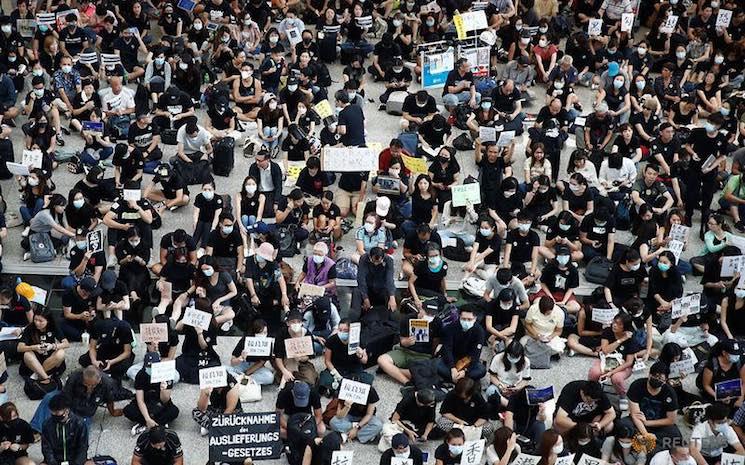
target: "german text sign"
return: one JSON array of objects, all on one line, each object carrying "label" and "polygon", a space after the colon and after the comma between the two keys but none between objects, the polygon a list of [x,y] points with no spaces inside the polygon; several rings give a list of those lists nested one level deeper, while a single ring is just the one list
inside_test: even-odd
[{"label": "german text sign", "polygon": [[214,462],[242,463],[245,459],[260,460],[278,459],[282,450],[282,443],[280,437],[279,415],[275,412],[267,412],[263,413],[240,413],[216,416],[211,419],[209,443],[209,460]]}]

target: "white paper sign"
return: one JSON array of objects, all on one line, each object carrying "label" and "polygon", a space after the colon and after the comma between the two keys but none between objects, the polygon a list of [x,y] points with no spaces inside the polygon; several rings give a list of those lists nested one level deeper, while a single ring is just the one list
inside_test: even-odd
[{"label": "white paper sign", "polygon": [[353,147],[325,147],[322,156],[322,167],[323,171],[336,172],[355,172],[376,171],[378,167],[378,154],[369,148]]},{"label": "white paper sign", "polygon": [[30,169],[35,168],[41,169],[42,167],[43,155],[41,151],[37,149],[35,150],[28,150],[24,149],[22,153],[22,164],[28,166]]},{"label": "white paper sign", "polygon": [[354,451],[350,450],[338,450],[332,452],[331,465],[353,465],[353,457]]},{"label": "white paper sign", "polygon": [[573,465],[573,461],[575,456],[575,454],[571,454],[566,456],[561,457],[557,457],[557,458],[554,465]]},{"label": "white paper sign", "polygon": [[541,458],[540,456],[531,455],[523,453],[520,453],[515,459],[512,463],[512,465],[537,465]]},{"label": "white paper sign", "polygon": [[153,343],[166,342],[168,339],[168,332],[167,323],[144,323],[140,325],[140,335],[142,343]]},{"label": "white paper sign", "polygon": [[338,398],[345,401],[361,405],[367,405],[368,397],[371,386],[365,383],[359,382],[344,378],[341,383]]},{"label": "white paper sign", "polygon": [[414,465],[414,463],[413,459],[409,458],[396,457],[394,456],[395,457],[391,457],[391,465]]},{"label": "white paper sign", "polygon": [[487,142],[496,142],[496,130],[494,127],[480,126],[479,129],[479,137],[482,143]]},{"label": "white paper sign", "polygon": [[476,465],[480,464],[485,448],[485,438],[473,441],[466,441],[464,444],[463,451],[461,457],[460,465]]},{"label": "white paper sign", "polygon": [[679,17],[676,15],[669,15],[666,20],[664,24],[659,28],[660,32],[669,34],[673,32],[677,24]]},{"label": "white paper sign", "polygon": [[672,305],[671,318],[674,319],[682,317],[687,315],[699,313],[700,311],[700,302],[701,294],[693,294],[673,300]]},{"label": "white paper sign", "polygon": [[19,176],[27,176],[30,174],[29,167],[25,164],[10,162],[6,162],[6,166],[9,171],[13,174]]},{"label": "white paper sign", "polygon": [[87,233],[87,239],[88,249],[91,253],[95,253],[103,251],[104,246],[103,235],[103,231],[99,229],[95,230]]},{"label": "white paper sign", "polygon": [[361,328],[361,322],[350,323],[348,346],[348,355],[355,354],[357,350],[360,346]]},{"label": "white paper sign", "polygon": [[297,296],[302,297],[307,296],[320,297],[324,296],[325,292],[325,288],[323,286],[319,286],[308,283],[302,283]]},{"label": "white paper sign", "polygon": [[578,116],[577,116],[574,121],[574,124],[577,126],[584,127],[586,122],[586,117]]},{"label": "white paper sign", "polygon": [[670,240],[668,244],[668,249],[674,254],[676,261],[676,265],[679,261],[685,244],[683,242],[676,240]]},{"label": "white paper sign", "polygon": [[685,243],[687,242],[690,230],[690,227],[682,224],[673,224],[670,231],[669,236],[671,240],[676,240]]},{"label": "white paper sign", "polygon": [[296,358],[313,355],[313,342],[311,336],[302,336],[304,337],[288,338],[284,340],[286,354],[287,358]]},{"label": "white paper sign", "polygon": [[274,338],[264,337],[246,337],[245,339],[243,352],[247,356],[258,356],[256,357],[270,356],[272,352],[272,347],[274,342]]},{"label": "white paper sign", "polygon": [[211,313],[200,311],[192,307],[188,307],[185,311],[184,316],[182,320],[184,324],[205,330],[209,328],[212,317]]},{"label": "white paper sign", "polygon": [[682,378],[689,374],[695,373],[695,360],[688,358],[686,358],[670,364],[670,378]]},{"label": "white paper sign", "polygon": [[623,13],[621,19],[621,31],[624,32],[631,32],[633,27],[634,21],[634,14],[632,13]]},{"label": "white paper sign", "polygon": [[204,368],[199,370],[200,385],[200,389],[213,388],[217,388],[227,386],[227,373],[224,366],[215,366],[217,367]]},{"label": "white paper sign", "polygon": [[[729,27],[732,18],[733,12],[730,10],[724,9],[720,9],[717,16],[716,25],[717,28],[725,28]],[[724,462],[721,464],[724,465]]]},{"label": "white paper sign", "polygon": [[161,362],[153,363],[151,369],[151,383],[159,383],[165,381],[172,381],[175,379],[176,369],[176,364],[175,360],[167,360]]},{"label": "white paper sign", "polygon": [[505,147],[507,146],[514,140],[515,136],[515,131],[511,130],[509,131],[505,131],[501,132],[499,137],[497,141],[497,145],[500,147]]},{"label": "white paper sign", "polygon": [[469,184],[455,185],[451,186],[452,200],[452,207],[458,207],[465,206],[469,204],[474,205],[481,203],[480,190],[480,184],[476,183],[467,183]]},{"label": "white paper sign", "polygon": [[586,454],[583,454],[580,459],[577,465],[600,465],[606,463],[601,460],[597,458],[592,457]]},{"label": "white paper sign", "polygon": [[745,456],[740,455],[736,454],[723,452],[721,456],[721,462],[720,460],[721,465],[745,465]]},{"label": "white paper sign", "polygon": [[123,189],[123,200],[128,201],[136,201],[134,202],[141,200],[142,196],[142,193],[140,189]]},{"label": "white paper sign", "polygon": [[733,277],[736,273],[740,272],[745,264],[745,255],[740,255],[738,256],[728,256],[722,258],[722,267],[720,275],[722,277]]},{"label": "white paper sign", "polygon": [[595,322],[599,323],[604,326],[610,326],[614,318],[618,313],[618,309],[614,308],[593,308],[591,312],[592,316],[591,320]]},{"label": "white paper sign", "polygon": [[485,11],[473,11],[471,12],[460,13],[460,17],[462,18],[464,29],[467,31],[472,31],[477,30],[484,29],[488,28],[488,25],[486,16]]},{"label": "white paper sign", "polygon": [[588,25],[588,36],[598,36],[602,34],[603,19],[598,19],[594,18],[589,20]]}]

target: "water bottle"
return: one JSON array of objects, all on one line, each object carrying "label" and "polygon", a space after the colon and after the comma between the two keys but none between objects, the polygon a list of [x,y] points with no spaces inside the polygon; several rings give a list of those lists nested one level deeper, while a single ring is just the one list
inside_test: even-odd
[{"label": "water bottle", "polygon": [[82,342],[84,346],[88,346],[89,344],[90,338],[90,334],[86,331],[84,331],[81,336]]}]

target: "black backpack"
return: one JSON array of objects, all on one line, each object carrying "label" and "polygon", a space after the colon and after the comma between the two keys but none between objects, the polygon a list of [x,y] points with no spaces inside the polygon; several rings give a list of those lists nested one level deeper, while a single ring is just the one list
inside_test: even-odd
[{"label": "black backpack", "polygon": [[470,257],[470,253],[466,249],[465,243],[461,237],[455,237],[456,247],[443,247],[442,252],[446,259],[461,262],[465,262],[469,261]]},{"label": "black backpack", "polygon": [[464,104],[461,104],[456,107],[454,111],[455,121],[455,126],[459,129],[468,130],[467,122],[472,113],[470,107]]},{"label": "black backpack", "polygon": [[277,233],[279,237],[279,255],[285,258],[289,258],[299,253],[294,233],[297,226],[295,225],[291,225],[287,226],[279,226],[277,229]]},{"label": "black backpack", "polygon": [[62,390],[62,384],[59,378],[54,375],[49,383],[42,383],[29,377],[24,379],[24,391],[30,400],[40,400],[47,394],[56,390]]},{"label": "black backpack", "polygon": [[288,418],[287,423],[287,443],[288,447],[287,458],[289,465],[301,465],[306,445],[310,444],[317,436],[317,428],[314,416],[309,413],[295,413]]},{"label": "black backpack", "polygon": [[311,311],[313,316],[314,325],[317,330],[326,328],[330,319],[331,313],[331,302],[329,298],[324,296],[317,299],[312,304],[307,310]]},{"label": "black backpack", "polygon": [[231,137],[224,137],[216,142],[214,145],[214,154],[212,164],[214,174],[218,176],[229,176],[234,166],[234,156],[235,140]]}]

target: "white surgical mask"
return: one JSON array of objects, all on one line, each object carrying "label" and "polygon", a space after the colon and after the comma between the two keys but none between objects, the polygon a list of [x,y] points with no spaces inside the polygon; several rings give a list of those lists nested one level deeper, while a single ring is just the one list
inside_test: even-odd
[{"label": "white surgical mask", "polygon": [[519,362],[520,358],[521,357],[517,357],[509,356],[508,354],[507,358],[510,363],[514,364]]},{"label": "white surgical mask", "polygon": [[640,269],[640,263],[638,263],[636,264],[631,266],[628,268],[632,271],[636,271]]},{"label": "white surgical mask", "polygon": [[613,81],[613,84],[616,89],[619,89],[623,87],[624,86],[624,82],[623,79],[617,79]]},{"label": "white surgical mask", "polygon": [[500,308],[504,310],[508,310],[512,309],[513,305],[512,302],[506,302],[508,303],[502,302],[500,302]]},{"label": "white surgical mask", "polygon": [[193,28],[197,31],[200,31],[203,27],[202,23],[197,22],[193,24]]},{"label": "white surgical mask", "polygon": [[294,84],[292,85],[288,85],[288,90],[291,92],[295,92],[297,90],[298,86],[299,85]]},{"label": "white surgical mask", "polygon": [[9,62],[13,63],[14,62],[18,59],[17,58],[16,56],[12,56],[8,57]]},{"label": "white surgical mask", "polygon": [[44,71],[39,69],[36,69],[32,70],[32,75],[35,76],[42,76],[44,72]]},{"label": "white surgical mask", "polygon": [[296,333],[300,332],[302,329],[302,324],[300,323],[294,323],[290,324],[290,330]]},{"label": "white surgical mask", "polygon": [[273,35],[272,37],[271,35],[269,39],[270,43],[275,44],[278,42],[279,38],[278,36]]},{"label": "white surgical mask", "polygon": [[717,64],[722,64],[724,61],[724,57],[722,56],[717,55],[716,57],[715,55],[714,62]]},{"label": "white surgical mask", "polygon": [[403,452],[399,452],[394,450],[394,456],[400,458],[409,458],[410,454],[410,449],[408,446]]},{"label": "white surgical mask", "polygon": [[483,236],[488,236],[492,234],[492,230],[489,228],[480,228],[480,234]]},{"label": "white surgical mask", "polygon": [[622,449],[627,449],[631,448],[632,444],[631,442],[622,442],[620,441],[618,442]]},{"label": "white surgical mask", "polygon": [[560,223],[559,226],[560,230],[564,231],[568,231],[571,227],[571,225],[570,224],[566,224]]},{"label": "white surgical mask", "polygon": [[561,255],[563,256],[557,256],[557,261],[560,265],[564,266],[568,264],[570,259],[570,256],[566,255]]},{"label": "white surgical mask", "polygon": [[252,195],[256,192],[257,188],[258,187],[254,184],[246,184],[245,187],[246,192],[250,195]]},{"label": "white surgical mask", "polygon": [[73,205],[76,209],[80,209],[84,205],[85,201],[84,199],[77,199],[73,200]]},{"label": "white surgical mask", "polygon": [[365,223],[364,226],[364,228],[367,233],[371,233],[375,231],[375,224],[369,223]]},{"label": "white surgical mask", "polygon": [[522,223],[518,225],[519,230],[524,233],[529,231],[531,226],[531,223],[523,224]]},{"label": "white surgical mask", "polygon": [[539,27],[539,32],[542,34],[547,32],[548,31],[548,27],[546,26],[542,26],[544,27]]},{"label": "white surgical mask", "polygon": [[641,47],[637,49],[637,52],[639,56],[645,56],[647,52],[647,48],[643,48]]},{"label": "white surgical mask", "polygon": [[523,45],[525,45],[529,44],[531,39],[529,38],[521,38],[520,40]]},{"label": "white surgical mask", "polygon": [[163,65],[165,62],[165,58],[158,57],[157,59],[156,57],[154,61],[157,66],[163,66]]},{"label": "white surgical mask", "polygon": [[734,294],[735,292],[736,297],[741,299],[744,298],[745,298],[745,289],[735,289]]},{"label": "white surgical mask", "polygon": [[548,41],[545,39],[540,39],[539,42],[539,46],[543,48],[544,48],[548,45]]},{"label": "white surgical mask", "polygon": [[682,60],[683,59],[686,57],[686,52],[684,51],[680,51],[675,53],[677,58]]},{"label": "white surgical mask", "polygon": [[42,97],[44,94],[44,89],[36,89],[35,87],[34,92],[34,94],[38,97]]},{"label": "white surgical mask", "polygon": [[2,28],[2,32],[9,33],[13,30],[12,29],[11,25],[3,25]]},{"label": "white surgical mask", "polygon": [[180,62],[179,64],[179,68],[182,70],[187,70],[188,68],[188,64],[183,62]]},{"label": "white surgical mask", "polygon": [[140,244],[140,240],[138,239],[134,240],[130,240],[129,243],[132,247],[136,247]]},{"label": "white surgical mask", "polygon": [[441,257],[439,256],[428,257],[428,262],[430,266],[430,267],[435,268],[439,267],[441,263]]},{"label": "white surgical mask", "polygon": [[352,91],[354,92],[348,92],[347,94],[350,101],[353,101],[356,97],[356,92]]},{"label": "white surgical mask", "polygon": [[644,80],[640,81],[636,81],[636,83],[635,84],[638,90],[643,90],[646,86],[646,81],[642,81]]},{"label": "white surgical mask", "polygon": [[392,176],[397,177],[400,175],[400,171],[402,171],[398,168],[390,168],[389,170],[389,174]]},{"label": "white surgical mask", "polygon": [[202,192],[203,197],[208,201],[213,199],[214,197],[214,191],[208,190]]},{"label": "white surgical mask", "polygon": [[39,180],[38,179],[29,177],[28,180],[28,184],[33,187],[38,186],[39,182]]},{"label": "white surgical mask", "polygon": [[562,452],[564,449],[564,448],[563,444],[558,444],[552,447],[552,451],[554,454],[558,454]]},{"label": "white surgical mask", "polygon": [[214,269],[212,268],[205,268],[207,269],[203,269],[202,272],[206,277],[211,277],[214,273]]},{"label": "white surgical mask", "polygon": [[324,262],[325,258],[324,256],[320,255],[313,255],[312,258],[315,264],[321,264]]},{"label": "white surgical mask", "polygon": [[248,79],[251,75],[252,74],[248,71],[241,71],[241,78],[244,79]]},{"label": "white surgical mask", "polygon": [[401,20],[395,19],[391,22],[393,22],[394,27],[399,27],[404,23]]},{"label": "white surgical mask", "polygon": [[578,440],[578,445],[582,446],[586,446],[587,445],[591,442],[590,439],[586,439],[582,440]]}]

